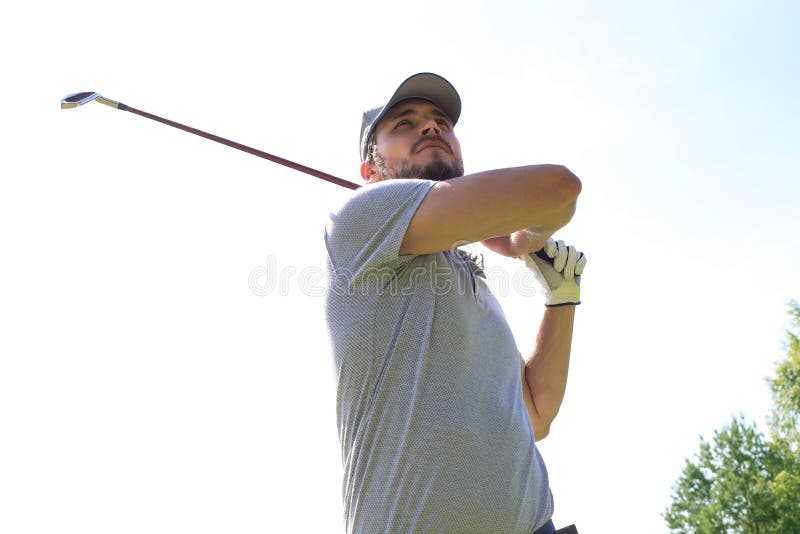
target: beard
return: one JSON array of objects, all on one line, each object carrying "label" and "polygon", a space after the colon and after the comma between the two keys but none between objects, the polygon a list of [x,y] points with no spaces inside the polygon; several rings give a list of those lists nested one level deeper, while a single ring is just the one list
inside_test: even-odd
[{"label": "beard", "polygon": [[391,178],[416,178],[434,181],[442,181],[457,177],[464,176],[463,162],[460,158],[456,158],[452,163],[446,161],[438,157],[424,164],[411,164],[407,161],[401,162],[393,168],[389,169]]}]

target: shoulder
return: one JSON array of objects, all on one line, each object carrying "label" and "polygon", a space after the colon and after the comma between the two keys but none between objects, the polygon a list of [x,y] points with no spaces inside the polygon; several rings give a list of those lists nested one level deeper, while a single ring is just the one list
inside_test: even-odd
[{"label": "shoulder", "polygon": [[338,226],[353,221],[363,224],[372,221],[390,217],[403,208],[416,207],[435,182],[418,179],[394,179],[383,181],[360,188],[334,208],[329,214],[326,226],[326,233],[330,234],[336,230]]}]

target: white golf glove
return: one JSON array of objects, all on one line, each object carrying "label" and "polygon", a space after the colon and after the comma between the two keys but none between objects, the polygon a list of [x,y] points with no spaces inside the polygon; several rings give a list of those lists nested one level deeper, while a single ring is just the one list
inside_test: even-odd
[{"label": "white golf glove", "polygon": [[547,239],[544,248],[534,253],[525,254],[524,258],[527,266],[534,274],[537,280],[541,285],[546,297],[546,306],[550,307],[580,304],[580,279],[587,262],[586,256],[572,246],[568,246],[562,241]]}]

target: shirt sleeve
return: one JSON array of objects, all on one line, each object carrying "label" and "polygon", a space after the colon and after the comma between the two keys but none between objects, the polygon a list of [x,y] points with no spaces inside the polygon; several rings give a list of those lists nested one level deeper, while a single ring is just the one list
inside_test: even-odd
[{"label": "shirt sleeve", "polygon": [[420,204],[434,183],[428,180],[410,179],[391,179],[361,188],[339,208],[330,214],[325,229],[325,240],[328,253],[336,278],[352,285],[367,273],[383,269],[397,270],[413,259],[412,255],[400,256],[399,250],[409,224]]}]

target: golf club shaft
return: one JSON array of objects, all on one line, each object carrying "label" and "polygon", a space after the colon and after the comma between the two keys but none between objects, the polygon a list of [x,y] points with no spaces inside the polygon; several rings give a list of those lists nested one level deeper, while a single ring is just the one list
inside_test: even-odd
[{"label": "golf club shaft", "polygon": [[231,147],[242,151],[285,166],[352,190],[358,189],[360,186],[350,181],[339,178],[329,174],[256,149],[189,126],[142,111],[122,103],[118,103],[117,109],[130,112],[144,117],[182,130]]}]

